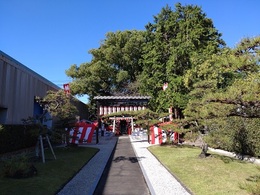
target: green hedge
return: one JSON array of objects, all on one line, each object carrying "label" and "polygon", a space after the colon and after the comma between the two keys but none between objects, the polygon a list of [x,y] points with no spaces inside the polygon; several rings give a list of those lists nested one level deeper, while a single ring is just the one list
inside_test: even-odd
[{"label": "green hedge", "polygon": [[19,150],[35,146],[37,141],[39,130],[39,128],[35,125],[1,125],[0,132],[0,154],[2,154]]},{"label": "green hedge", "polygon": [[260,118],[254,118],[248,119],[250,118],[234,117],[227,117],[229,118],[224,118],[212,120],[207,121],[207,125],[209,129],[209,134],[204,137],[205,140],[209,146],[217,149],[221,149],[241,154],[246,155],[250,155],[256,157],[260,157]]}]

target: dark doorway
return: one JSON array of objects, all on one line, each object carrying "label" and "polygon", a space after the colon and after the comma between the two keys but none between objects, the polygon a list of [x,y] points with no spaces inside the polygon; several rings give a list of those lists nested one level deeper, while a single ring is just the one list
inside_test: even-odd
[{"label": "dark doorway", "polygon": [[120,123],[120,133],[123,134],[127,134],[127,124],[126,120],[121,120]]}]

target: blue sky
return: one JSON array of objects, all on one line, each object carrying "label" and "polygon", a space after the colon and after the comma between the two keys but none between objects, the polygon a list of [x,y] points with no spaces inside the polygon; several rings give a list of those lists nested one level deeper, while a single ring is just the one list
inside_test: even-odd
[{"label": "blue sky", "polygon": [[[181,0],[177,1],[173,0],[0,0],[0,5],[1,9],[0,14],[1,21],[0,30],[0,49],[15,59],[62,88],[63,83],[71,82],[70,78],[66,76],[65,71],[73,64],[79,65],[82,63],[91,61],[91,57],[88,53],[89,49],[98,48],[106,33],[111,32],[127,30],[144,30],[144,26],[149,22],[153,22],[153,16],[158,14],[167,4],[173,8],[178,1],[184,5],[191,4],[201,6],[207,17],[212,19],[215,26],[218,31],[223,34],[223,38],[229,47],[234,47],[242,38],[260,36],[260,16],[259,12],[260,0]],[[85,103],[88,99],[85,97],[80,99]]]}]

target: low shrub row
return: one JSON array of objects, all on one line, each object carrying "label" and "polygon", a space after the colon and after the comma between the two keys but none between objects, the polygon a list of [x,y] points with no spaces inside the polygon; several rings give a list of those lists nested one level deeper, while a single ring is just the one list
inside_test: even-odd
[{"label": "low shrub row", "polygon": [[35,125],[1,125],[0,136],[0,154],[17,151],[23,149],[35,146],[36,145],[39,133],[39,128]]},{"label": "low shrub row", "polygon": [[256,157],[260,157],[260,118],[249,118],[233,117],[229,117],[224,120],[214,120],[208,121],[207,125],[209,129],[209,134],[204,137],[205,142],[211,147],[218,149],[221,149],[241,154],[248,155]]}]

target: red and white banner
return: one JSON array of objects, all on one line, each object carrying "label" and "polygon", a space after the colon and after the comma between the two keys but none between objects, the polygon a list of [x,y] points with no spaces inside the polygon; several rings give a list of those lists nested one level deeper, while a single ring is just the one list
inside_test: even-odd
[{"label": "red and white banner", "polygon": [[155,126],[151,127],[150,128],[151,134],[150,136],[151,144],[161,144],[162,142],[162,129],[159,128]]},{"label": "red and white banner", "polygon": [[64,91],[66,95],[69,95],[70,93],[70,87],[68,82],[67,84],[63,84]]},{"label": "red and white banner", "polygon": [[78,123],[75,128],[70,131],[70,137],[71,135],[70,142],[70,143],[74,144],[91,143],[94,131],[96,127],[94,124],[82,123]]}]

